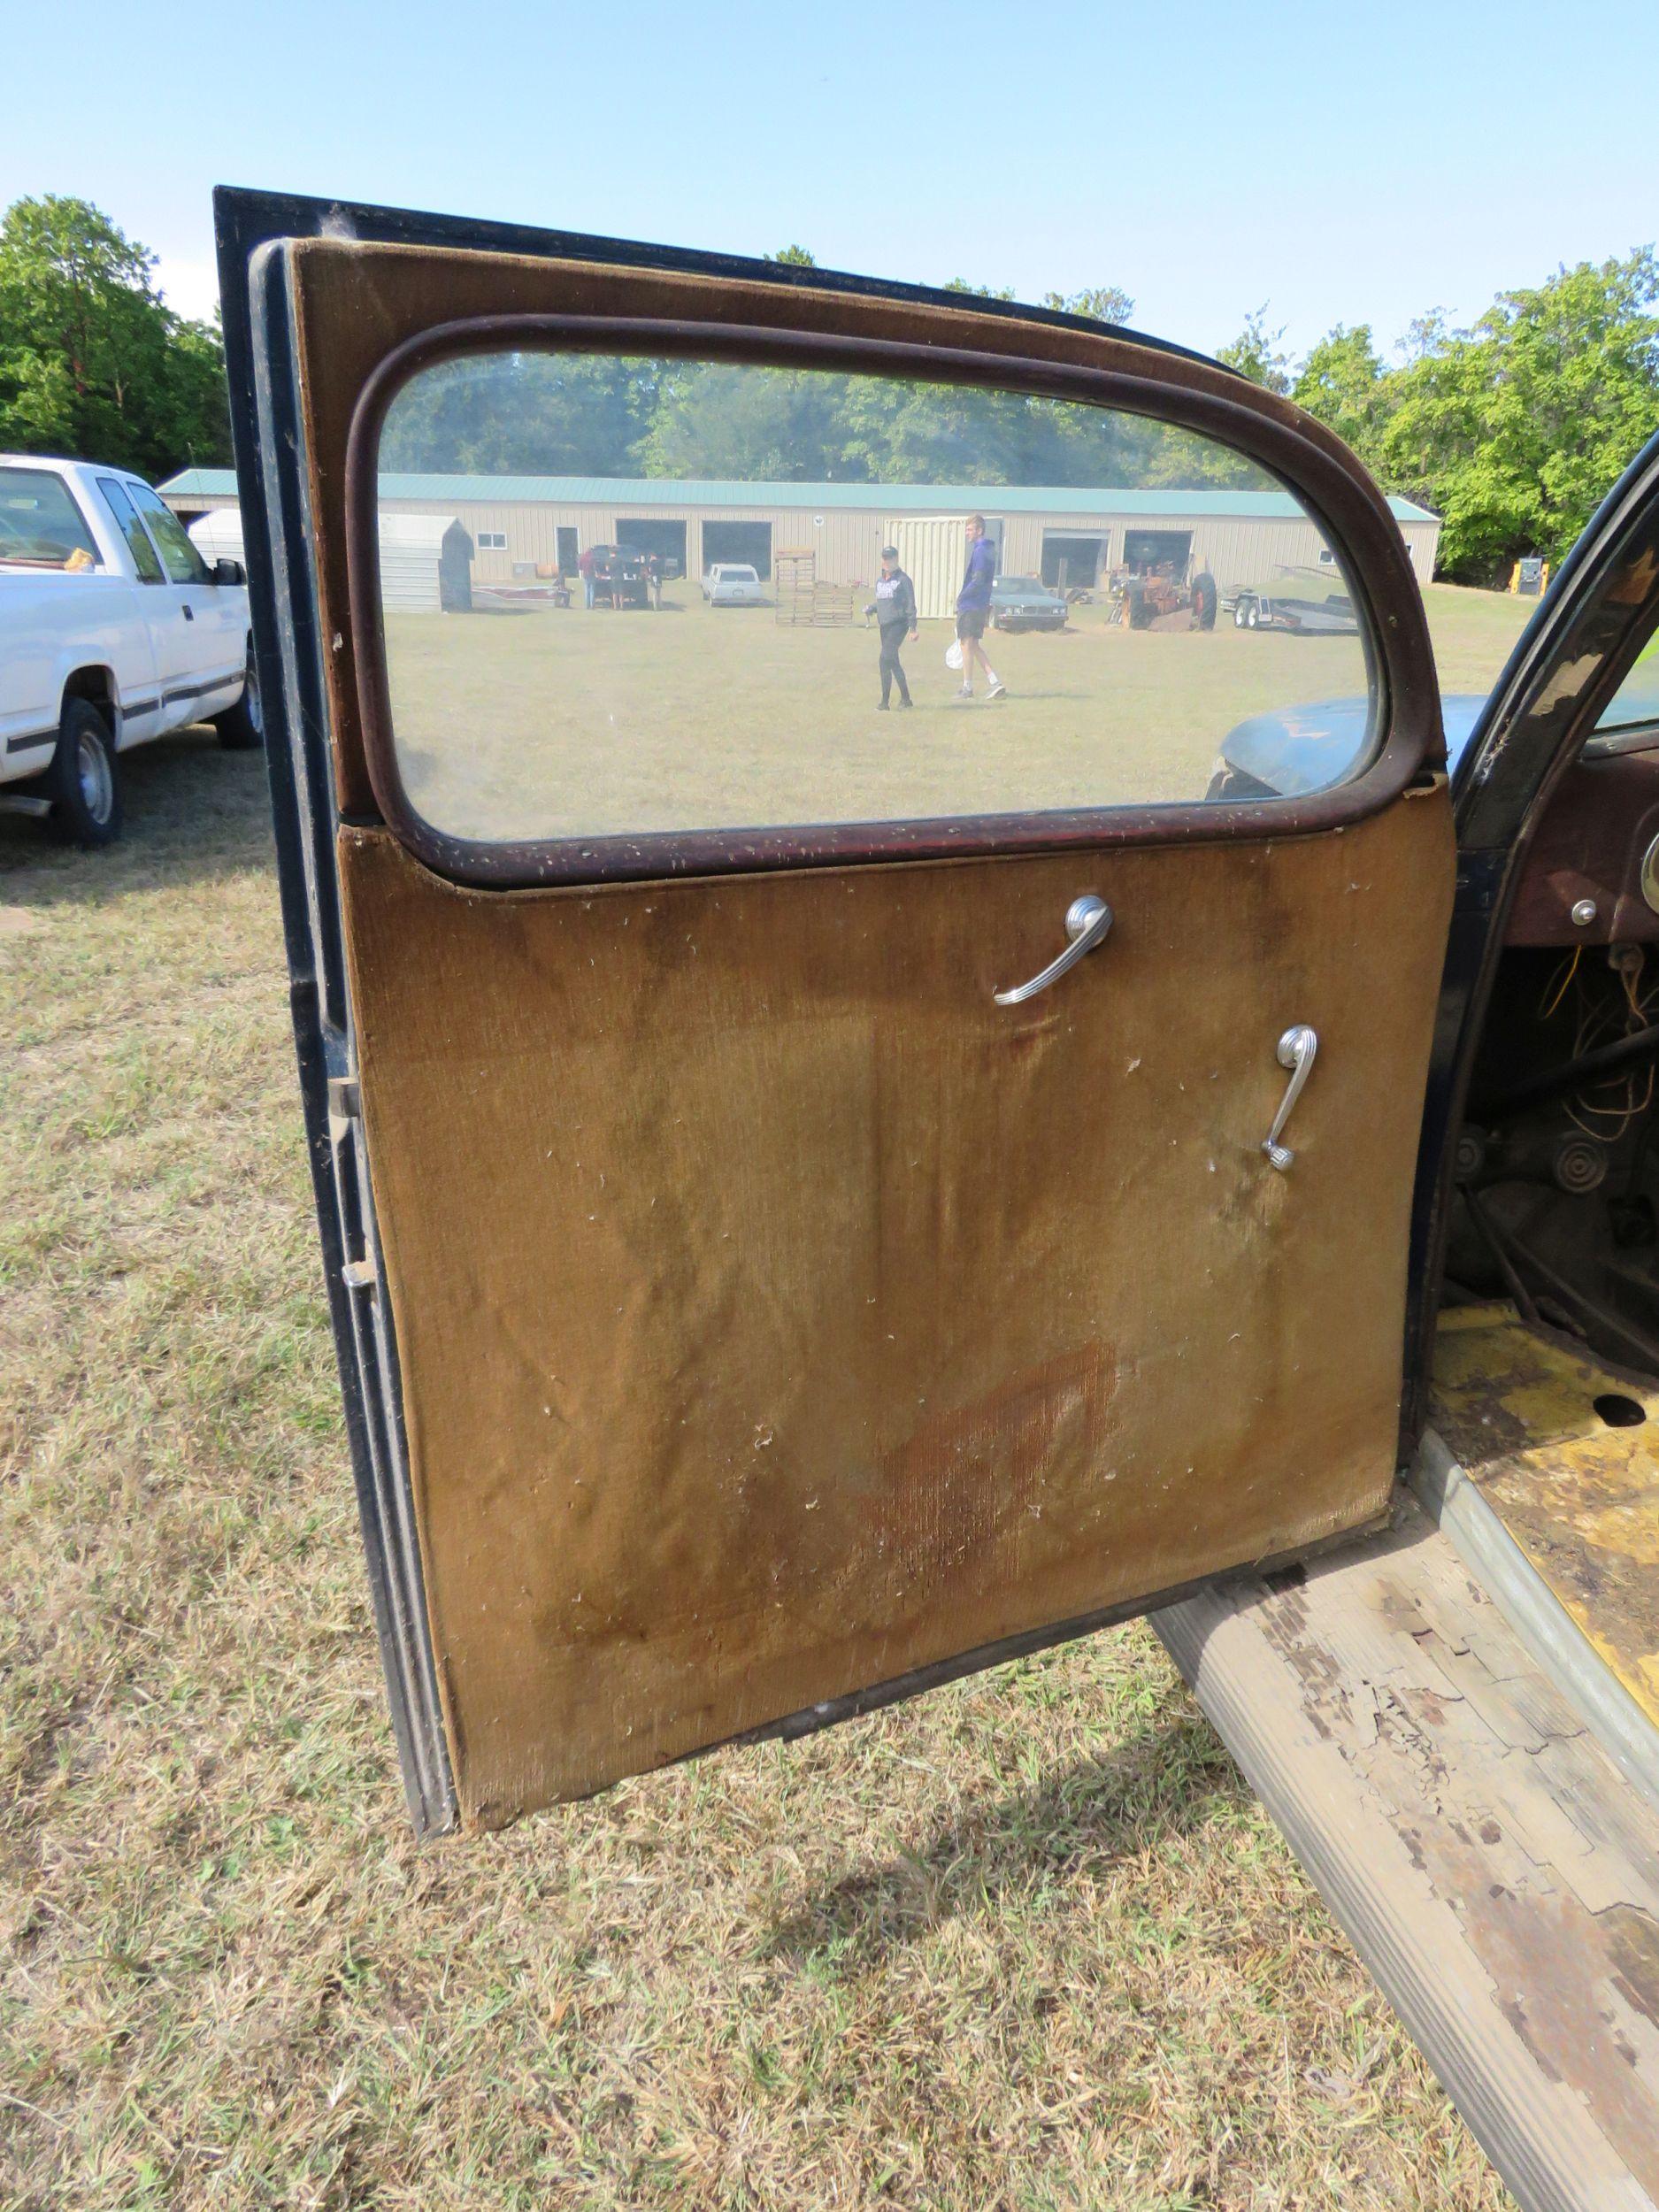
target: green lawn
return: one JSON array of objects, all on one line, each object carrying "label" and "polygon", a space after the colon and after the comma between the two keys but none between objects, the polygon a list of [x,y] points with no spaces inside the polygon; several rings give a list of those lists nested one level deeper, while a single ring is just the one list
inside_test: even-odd
[{"label": "green lawn", "polygon": [[[438,826],[460,835],[510,837],[950,815],[1202,797],[1225,733],[1244,717],[1268,709],[1363,695],[1365,680],[1359,639],[1243,633],[1225,618],[1213,633],[1133,632],[1106,625],[1101,607],[1079,607],[1066,633],[991,635],[987,649],[1009,697],[963,703],[943,657],[952,627],[930,621],[905,653],[917,707],[909,716],[879,713],[875,630],[780,628],[769,609],[706,609],[693,585],[671,587],[661,611],[564,610],[389,618],[388,657],[403,774],[418,808]],[[1448,688],[1487,687],[1529,603],[1437,587],[1430,595],[1436,626],[1445,631]]]},{"label": "green lawn", "polygon": [[[96,857],[52,847],[35,825],[0,816],[0,1518],[9,1601],[0,1619],[0,2207],[122,2212],[145,2208],[711,2208],[1431,2207],[1492,2212],[1504,2199],[1484,2161],[1146,1631],[1109,1632],[798,1745],[725,1753],[480,1839],[419,1848],[407,1836],[367,1603],[300,1135],[261,765],[195,733],[130,757],[127,842]],[[1459,684],[1497,664],[1517,618],[1513,603],[1435,593],[1434,618]]]}]

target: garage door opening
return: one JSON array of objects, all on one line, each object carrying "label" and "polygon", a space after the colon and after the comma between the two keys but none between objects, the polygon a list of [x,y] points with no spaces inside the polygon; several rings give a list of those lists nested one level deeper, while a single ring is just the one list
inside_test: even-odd
[{"label": "garage door opening", "polygon": [[557,526],[556,534],[557,567],[565,577],[573,577],[577,572],[579,557],[577,528],[572,526]]},{"label": "garage door opening", "polygon": [[704,571],[719,562],[752,565],[762,582],[770,580],[772,574],[772,525],[763,522],[704,522],[702,528],[702,561]]},{"label": "garage door opening", "polygon": [[1041,580],[1054,589],[1092,588],[1099,582],[1106,563],[1107,538],[1105,534],[1067,534],[1044,531],[1042,542]]},{"label": "garage door opening", "polygon": [[1132,529],[1125,534],[1124,563],[1133,572],[1147,576],[1162,572],[1178,580],[1184,580],[1191,559],[1192,533]]},{"label": "garage door opening", "polygon": [[685,575],[687,560],[687,524],[682,520],[619,518],[617,523],[617,543],[645,555],[655,554],[663,565],[665,576]]}]

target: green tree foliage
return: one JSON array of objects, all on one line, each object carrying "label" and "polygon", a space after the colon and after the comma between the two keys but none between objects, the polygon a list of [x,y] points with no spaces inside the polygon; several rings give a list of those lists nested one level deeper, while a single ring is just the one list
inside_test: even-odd
[{"label": "green tree foliage", "polygon": [[157,478],[188,464],[220,464],[230,457],[222,348],[216,330],[173,315],[154,287],[155,258],[87,201],[48,196],[14,202],[0,225],[0,448],[99,460]]},{"label": "green tree foliage", "polygon": [[1442,565],[1454,574],[1486,577],[1525,552],[1563,557],[1626,463],[1659,427],[1659,264],[1648,247],[1601,264],[1563,268],[1540,287],[1502,294],[1471,331],[1448,331],[1437,318],[1415,327],[1410,359],[1382,380],[1383,423],[1377,460],[1385,484],[1433,506],[1443,516]]},{"label": "green tree foliage", "polygon": [[1379,466],[1380,439],[1387,413],[1384,371],[1369,325],[1348,328],[1339,325],[1317,343],[1303,361],[1290,388],[1293,399],[1337,433],[1374,470]]},{"label": "green tree foliage", "polygon": [[778,265],[812,268],[818,266],[815,256],[806,249],[792,242],[774,253],[768,253],[763,257],[764,260]]},{"label": "green tree foliage", "polygon": [[1086,288],[1068,296],[1051,291],[1043,296],[1041,304],[1050,310],[1088,318],[1110,325],[1126,325],[1134,311],[1134,300],[1127,292],[1114,285]]},{"label": "green tree foliage", "polygon": [[1292,381],[1288,357],[1280,348],[1285,328],[1269,332],[1265,327],[1266,303],[1248,316],[1244,328],[1238,337],[1218,349],[1217,358],[1252,381],[1276,394],[1288,394]]}]

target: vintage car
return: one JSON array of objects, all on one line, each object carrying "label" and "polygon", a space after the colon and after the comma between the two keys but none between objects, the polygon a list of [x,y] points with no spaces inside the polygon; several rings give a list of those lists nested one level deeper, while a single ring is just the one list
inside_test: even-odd
[{"label": "vintage car", "polygon": [[[1181,349],[1018,303],[440,217],[229,191],[217,200],[225,328],[310,1154],[380,1648],[411,1816],[421,1832],[487,1828],[732,1740],[793,1737],[1144,1612],[1523,2206],[1659,2201],[1659,726],[1640,657],[1659,624],[1659,440],[1612,490],[1449,759],[1423,603],[1396,522],[1356,458],[1293,404]],[[1108,652],[1010,745],[943,744],[919,712],[867,737],[850,707],[854,641],[810,623],[719,626],[717,651],[601,625],[550,687],[541,626],[382,624],[375,529],[380,428],[410,387],[463,356],[491,444],[518,450],[522,354],[580,352],[596,386],[661,389],[674,363],[718,361],[735,421],[745,376],[818,380],[817,421],[849,420],[847,478],[870,452],[858,379],[901,379],[906,426],[936,396],[943,451],[986,410],[1066,428],[1073,484],[1122,466],[1114,415],[1293,495],[1327,545],[1356,627],[1318,647],[1326,706],[1270,699],[1318,768],[1207,795],[1210,760],[1301,660],[1170,651],[1126,687]],[[764,508],[771,449],[707,488],[711,507]],[[871,518],[964,502],[896,472]],[[631,448],[586,454],[594,503],[624,502]],[[826,583],[858,548],[804,515],[794,524]]]},{"label": "vintage car", "polygon": [[757,606],[764,603],[764,593],[756,567],[749,564],[721,563],[710,565],[700,580],[703,597],[710,606]]},{"label": "vintage car", "polygon": [[1025,575],[997,575],[992,587],[991,623],[997,629],[1010,632],[1033,629],[1059,630],[1065,627],[1069,611],[1066,596],[1044,584],[1039,577]]}]

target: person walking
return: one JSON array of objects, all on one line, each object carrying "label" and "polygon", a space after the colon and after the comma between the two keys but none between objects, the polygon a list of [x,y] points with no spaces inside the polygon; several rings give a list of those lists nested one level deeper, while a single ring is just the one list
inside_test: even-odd
[{"label": "person walking", "polygon": [[901,708],[910,709],[913,703],[899,654],[907,632],[913,641],[918,636],[916,597],[911,580],[900,565],[897,548],[887,545],[881,551],[881,574],[875,588],[875,599],[865,610],[866,618],[873,612],[877,616],[880,641],[879,664],[881,694],[879,710],[889,710],[891,687],[896,680]]},{"label": "person walking", "polygon": [[582,549],[577,565],[583,588],[586,610],[591,611],[595,605],[595,559],[592,548]]},{"label": "person walking", "polygon": [[963,681],[956,695],[965,699],[973,697],[973,671],[976,661],[986,679],[987,699],[1004,696],[1006,688],[987,660],[982,642],[989,616],[996,563],[995,547],[987,534],[984,516],[974,513],[967,522],[967,558],[963,584],[956,599],[956,634],[961,649]]}]

